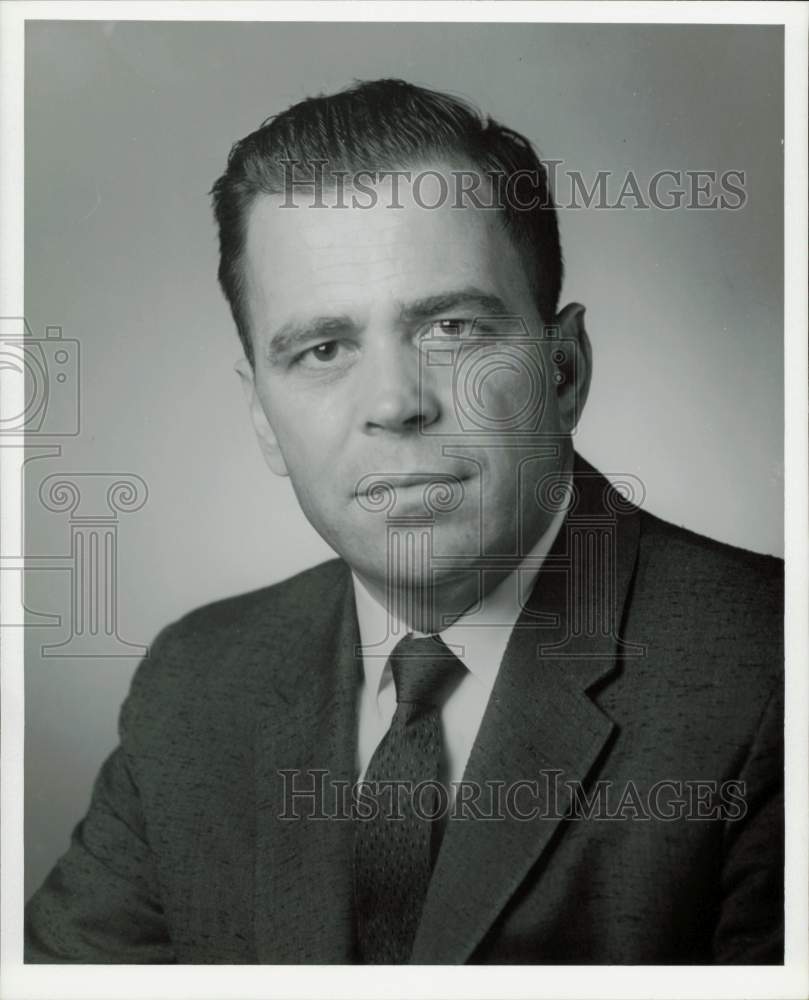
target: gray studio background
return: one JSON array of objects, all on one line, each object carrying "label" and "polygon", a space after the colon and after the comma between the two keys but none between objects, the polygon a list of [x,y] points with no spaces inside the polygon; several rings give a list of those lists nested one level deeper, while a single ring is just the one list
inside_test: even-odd
[{"label": "gray studio background", "polygon": [[233,141],[294,101],[365,78],[396,76],[465,96],[535,141],[543,155],[592,177],[602,169],[648,177],[660,169],[743,169],[747,175],[748,203],[742,211],[566,211],[560,218],[568,272],[562,301],[584,301],[595,358],[594,384],[577,441],[578,450],[607,474],[635,473],[646,483],[648,510],[705,534],[762,552],[782,554],[782,238],[783,36],[780,28],[723,26],[230,24],[29,22],[26,34],[26,314],[36,337],[52,324],[80,342],[81,434],[61,440],[61,455],[29,460],[26,493],[27,552],[56,559],[27,575],[27,605],[34,611],[61,616],[62,625],[27,631],[26,710],[26,891],[30,894],[68,843],[69,832],[86,808],[93,776],[116,740],[116,716],[138,659],[43,657],[42,644],[62,642],[70,633],[70,575],[56,560],[71,551],[69,516],[44,509],[37,491],[51,473],[132,473],[148,484],[148,500],[139,511],[118,515],[118,635],[146,645],[163,625],[199,603],[282,579],[331,555],[299,513],[288,481],[272,477],[260,458],[233,366],[240,350],[215,278],[217,256],[207,194]]}]

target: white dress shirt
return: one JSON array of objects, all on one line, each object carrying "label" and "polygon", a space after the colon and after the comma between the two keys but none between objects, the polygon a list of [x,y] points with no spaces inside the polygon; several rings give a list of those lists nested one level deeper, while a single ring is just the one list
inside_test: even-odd
[{"label": "white dress shirt", "polygon": [[[461,780],[513,628],[532,589],[543,560],[552,546],[565,518],[566,508],[556,513],[551,523],[524,561],[529,563],[528,568],[518,567],[483,599],[480,610],[462,616],[439,634],[467,668],[467,672],[445,702],[441,715],[444,737],[446,772],[444,779],[449,782],[450,800],[454,799],[454,783]],[[357,774],[362,780],[374,752],[389,727],[396,708],[396,697],[389,655],[400,638],[412,631],[401,623],[388,634],[389,613],[370,593],[356,575],[352,573],[361,644],[366,650],[363,659],[363,683],[359,692]]]}]

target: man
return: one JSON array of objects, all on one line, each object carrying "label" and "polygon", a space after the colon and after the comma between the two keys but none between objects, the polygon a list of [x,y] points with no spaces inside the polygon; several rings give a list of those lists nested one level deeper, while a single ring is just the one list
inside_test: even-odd
[{"label": "man", "polygon": [[163,631],[137,672],[120,718],[121,745],[106,762],[70,848],[28,906],[28,961],[232,963],[782,963],[783,957],[782,651],[780,563],[676,528],[639,509],[573,451],[572,437],[588,392],[592,359],[581,305],[558,308],[562,270],[557,224],[543,167],[526,140],[452,98],[396,81],[377,81],[294,106],[235,145],[213,195],[221,249],[220,277],[246,353],[238,367],[260,443],[272,472],[289,477],[306,517],[340,557],[272,587],[199,609]]}]

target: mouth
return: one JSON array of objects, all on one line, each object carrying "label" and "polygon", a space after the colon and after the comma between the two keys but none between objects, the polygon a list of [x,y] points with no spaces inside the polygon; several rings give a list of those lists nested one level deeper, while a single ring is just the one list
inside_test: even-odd
[{"label": "mouth", "polygon": [[383,490],[397,492],[412,488],[423,488],[427,486],[444,486],[451,490],[458,485],[468,481],[471,477],[468,472],[459,473],[444,471],[415,471],[411,472],[372,473],[363,476],[357,484],[354,495],[358,498],[363,497],[378,498]]},{"label": "mouth", "polygon": [[421,472],[409,474],[396,474],[393,479],[397,485],[405,487],[410,486],[419,486],[436,483],[447,483],[451,484],[468,479],[467,474],[463,476],[445,472]]}]

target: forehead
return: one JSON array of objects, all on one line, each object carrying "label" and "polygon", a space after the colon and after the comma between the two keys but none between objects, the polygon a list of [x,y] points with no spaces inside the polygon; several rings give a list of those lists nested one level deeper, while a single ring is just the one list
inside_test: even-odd
[{"label": "forehead", "polygon": [[[351,205],[353,189],[346,187],[340,207],[334,192],[324,194],[325,207],[311,207],[311,195],[300,198],[300,207],[284,207],[283,195],[259,195],[248,215],[245,268],[254,323],[273,322],[283,313],[343,309],[370,309],[384,300],[405,301],[454,287],[474,285],[515,303],[530,297],[523,261],[503,226],[499,212],[471,206],[453,207],[452,195],[441,200],[437,179],[432,178],[432,185],[425,182],[417,198],[412,188],[402,182],[395,196],[390,179],[373,187],[374,206],[365,208]],[[371,196],[357,194],[358,203],[367,206]]]}]

